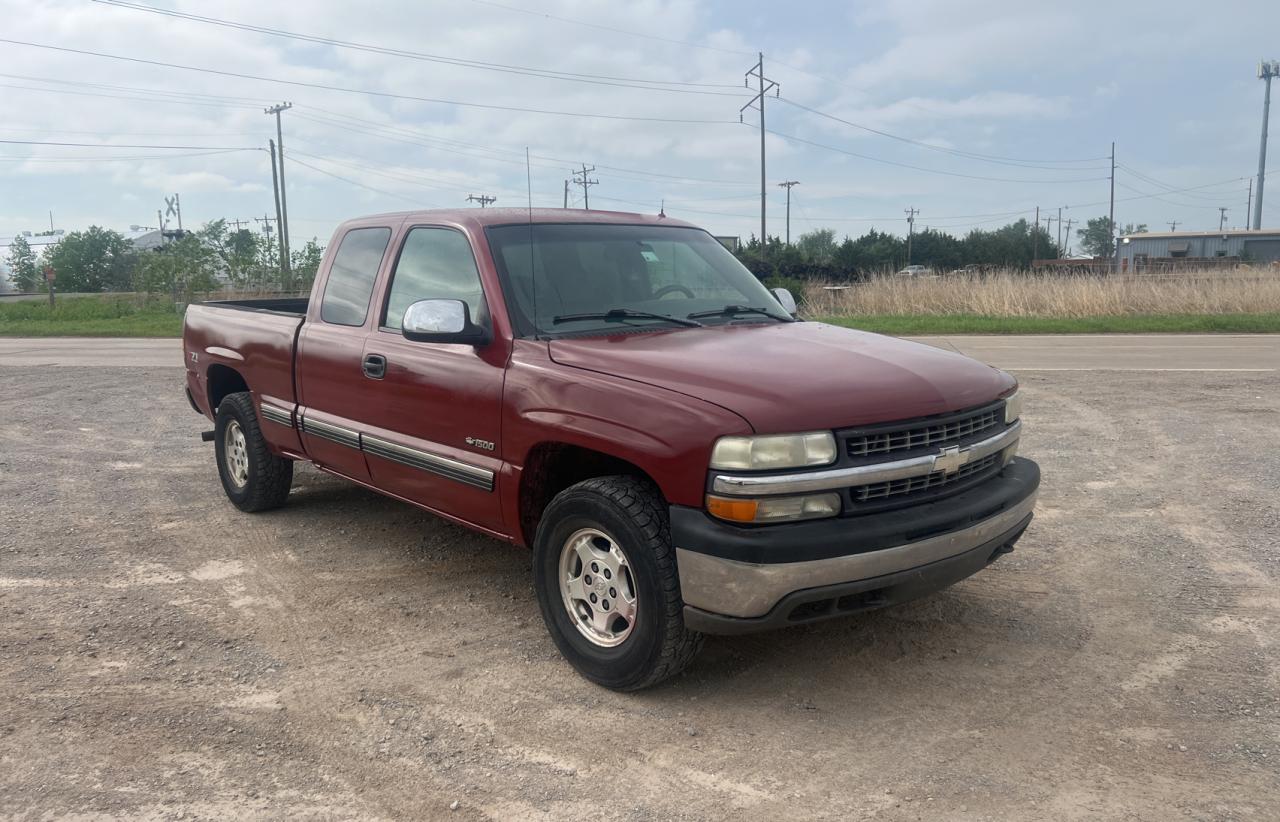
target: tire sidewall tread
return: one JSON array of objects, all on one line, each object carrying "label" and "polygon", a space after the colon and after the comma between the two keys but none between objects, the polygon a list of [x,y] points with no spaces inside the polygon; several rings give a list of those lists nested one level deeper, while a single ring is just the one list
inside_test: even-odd
[{"label": "tire sidewall tread", "polygon": [[[247,392],[237,392],[226,396],[219,405],[215,419],[215,456],[219,477],[227,497],[239,509],[246,512],[258,512],[280,507],[285,503],[292,484],[293,462],[272,453],[261,431],[251,394]],[[248,478],[244,488],[237,488],[230,478],[224,451],[226,427],[233,420],[238,422],[244,435],[248,454]]]},{"label": "tire sidewall tread", "polygon": [[[559,493],[545,510],[536,535],[533,562],[536,588],[543,618],[559,650],[584,677],[605,687],[625,691],[647,688],[682,671],[702,645],[702,635],[684,628],[680,590],[665,501],[651,483],[633,476],[609,476],[585,480]],[[629,638],[613,649],[594,645],[576,629],[563,603],[558,581],[560,552],[569,535],[583,526],[598,528],[611,536],[626,555],[638,588],[637,622]]]}]

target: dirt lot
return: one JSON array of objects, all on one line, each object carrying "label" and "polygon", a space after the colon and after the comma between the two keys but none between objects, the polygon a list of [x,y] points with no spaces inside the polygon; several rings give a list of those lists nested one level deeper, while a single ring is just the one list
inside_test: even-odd
[{"label": "dirt lot", "polygon": [[687,675],[649,692],[622,696],[589,685],[559,659],[540,622],[525,555],[311,470],[300,471],[289,506],[269,515],[240,515],[223,498],[201,422],[182,399],[177,368],[0,368],[0,816],[24,819],[74,815],[173,819],[246,817],[517,819],[1275,819],[1280,798],[1280,397],[1275,373],[1024,372],[1028,406],[1023,452],[1040,460],[1045,478],[1038,518],[1015,552],[975,578],[922,602],[845,621],[753,637],[712,639]]}]

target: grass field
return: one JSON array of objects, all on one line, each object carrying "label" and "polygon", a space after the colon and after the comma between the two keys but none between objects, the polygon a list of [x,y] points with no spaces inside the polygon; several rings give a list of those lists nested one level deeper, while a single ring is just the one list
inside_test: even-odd
[{"label": "grass field", "polygon": [[1227,270],[1152,276],[1063,276],[1006,272],[983,275],[946,275],[934,278],[879,277],[838,291],[814,285],[805,294],[805,311],[812,316],[951,316],[1083,318],[1169,315],[1280,314],[1280,274],[1260,270],[1240,272]]},{"label": "grass field", "polygon": [[120,337],[175,337],[181,334],[182,316],[169,301],[143,300],[133,297],[82,297],[57,300],[56,306],[51,309],[46,301],[27,301],[0,303],[0,336],[87,336]]},{"label": "grass field", "polygon": [[1113,315],[1071,318],[974,315],[870,315],[813,317],[820,321],[842,326],[898,336],[913,336],[937,334],[1076,334],[1099,333],[1280,333],[1280,312],[1258,314],[1191,314]]},{"label": "grass field", "polygon": [[1239,333],[1280,332],[1280,275],[1262,270],[1208,270],[1157,276],[1065,276],[1004,272],[982,275],[946,275],[935,278],[880,277],[839,290],[812,285],[804,295],[804,315],[840,325],[900,335],[982,333],[1034,334],[1077,333]]}]

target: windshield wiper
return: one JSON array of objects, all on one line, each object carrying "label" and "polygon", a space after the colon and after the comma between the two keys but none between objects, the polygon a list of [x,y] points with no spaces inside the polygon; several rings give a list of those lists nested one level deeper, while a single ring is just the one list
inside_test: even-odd
[{"label": "windshield wiper", "polygon": [[554,316],[552,320],[553,324],[585,320],[655,319],[689,327],[702,327],[703,324],[691,318],[687,319],[651,312],[642,311],[626,308],[615,308],[607,311]]},{"label": "windshield wiper", "polygon": [[740,314],[757,314],[769,317],[784,322],[794,322],[793,318],[776,314],[767,309],[734,304],[729,304],[720,309],[696,312],[686,315],[691,319],[696,318],[721,316],[730,317]]}]

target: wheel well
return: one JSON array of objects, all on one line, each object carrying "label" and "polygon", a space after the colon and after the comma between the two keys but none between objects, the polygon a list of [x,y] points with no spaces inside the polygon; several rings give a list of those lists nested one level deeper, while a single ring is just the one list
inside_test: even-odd
[{"label": "wheel well", "polygon": [[207,385],[210,413],[216,416],[218,407],[223,399],[229,394],[248,391],[248,386],[243,377],[231,367],[220,364],[214,364],[209,367],[207,374]]},{"label": "wheel well", "polygon": [[589,478],[601,476],[627,475],[640,477],[656,485],[647,473],[632,463],[598,451],[562,443],[550,442],[537,445],[530,452],[521,474],[519,490],[519,511],[521,532],[526,545],[532,546],[543,511],[556,495],[570,486]]}]

